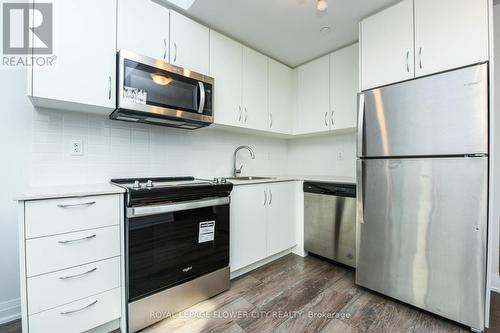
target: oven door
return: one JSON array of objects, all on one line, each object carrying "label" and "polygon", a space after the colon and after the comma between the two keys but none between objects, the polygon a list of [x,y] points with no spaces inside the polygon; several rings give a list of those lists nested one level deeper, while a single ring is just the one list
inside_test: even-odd
[{"label": "oven door", "polygon": [[128,297],[131,302],[205,274],[229,266],[229,197],[224,197],[194,201],[160,205],[129,208],[127,212],[128,218],[127,222],[128,278]]},{"label": "oven door", "polygon": [[129,117],[141,117],[145,120],[162,118],[173,119],[181,119],[204,123],[213,123],[213,110],[212,106],[213,94],[213,79],[204,75],[151,58],[135,54],[129,51],[121,50],[118,57],[119,75],[119,83],[117,89],[118,110],[122,110],[122,116],[127,114],[127,110],[132,112]]}]

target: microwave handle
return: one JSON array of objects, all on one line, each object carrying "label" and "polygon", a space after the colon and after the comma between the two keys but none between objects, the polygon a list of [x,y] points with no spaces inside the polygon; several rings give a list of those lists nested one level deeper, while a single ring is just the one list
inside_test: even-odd
[{"label": "microwave handle", "polygon": [[200,81],[197,83],[199,84],[200,94],[200,102],[198,112],[200,114],[202,114],[204,110],[205,106],[206,95],[204,83]]}]

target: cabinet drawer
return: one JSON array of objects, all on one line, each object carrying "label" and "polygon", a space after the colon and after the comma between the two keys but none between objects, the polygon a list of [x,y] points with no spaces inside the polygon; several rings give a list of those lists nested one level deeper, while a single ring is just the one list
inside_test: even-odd
[{"label": "cabinet drawer", "polygon": [[114,257],[120,255],[120,231],[119,226],[108,227],[35,239],[26,240],[26,262],[27,276],[30,277],[97,261],[108,258]]},{"label": "cabinet drawer", "polygon": [[119,195],[105,195],[103,196],[94,196],[45,200],[30,201],[26,202],[25,211],[26,235],[26,239],[95,228],[106,226],[117,225],[120,221],[120,208]]},{"label": "cabinet drawer", "polygon": [[112,290],[46,311],[29,316],[29,329],[30,333],[44,333],[48,332],[55,333],[62,333],[83,332],[101,325],[121,317],[121,296],[120,287]]},{"label": "cabinet drawer", "polygon": [[27,283],[28,303],[28,312],[30,315],[84,298],[93,295],[101,293],[115,288],[120,287],[120,257],[113,258],[77,267],[39,276],[28,278]]}]

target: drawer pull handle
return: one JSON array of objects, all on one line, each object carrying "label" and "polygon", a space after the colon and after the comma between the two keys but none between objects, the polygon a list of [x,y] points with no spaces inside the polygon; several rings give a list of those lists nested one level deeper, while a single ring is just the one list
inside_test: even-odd
[{"label": "drawer pull handle", "polygon": [[89,304],[81,308],[73,310],[68,311],[60,312],[61,315],[65,315],[70,314],[81,311],[90,307],[94,305],[99,301],[97,299]]},{"label": "drawer pull handle", "polygon": [[95,200],[90,202],[81,203],[75,204],[58,204],[57,206],[60,208],[68,208],[75,207],[86,206],[90,206],[96,204]]},{"label": "drawer pull handle", "polygon": [[65,244],[77,242],[87,240],[89,240],[96,237],[96,234],[94,234],[92,235],[76,239],[68,240],[64,240],[58,241],[58,243],[63,244]]},{"label": "drawer pull handle", "polygon": [[74,275],[64,276],[59,277],[59,279],[66,280],[66,279],[70,279],[80,277],[91,273],[96,271],[97,269],[97,267],[88,271],[78,274]]}]

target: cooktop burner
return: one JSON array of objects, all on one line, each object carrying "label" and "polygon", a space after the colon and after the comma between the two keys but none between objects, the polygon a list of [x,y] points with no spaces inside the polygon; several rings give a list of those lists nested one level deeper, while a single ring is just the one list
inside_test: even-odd
[{"label": "cooktop burner", "polygon": [[226,196],[232,189],[233,185],[229,183],[223,178],[215,178],[214,180],[198,179],[191,177],[153,177],[149,178],[134,178],[112,179],[111,183],[124,188],[127,190],[127,205],[130,206],[142,205],[160,202],[172,201],[193,200],[213,196]]}]

